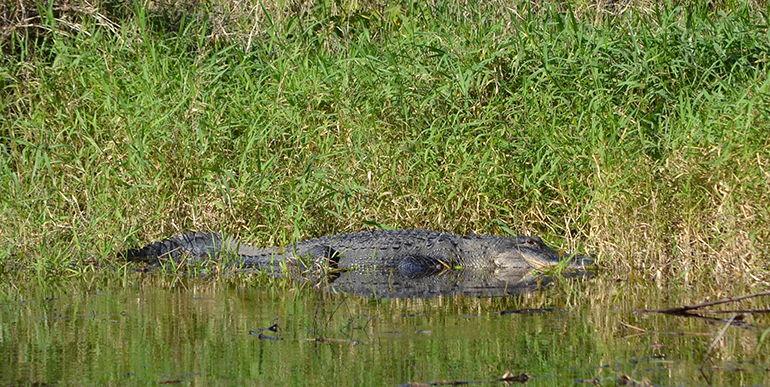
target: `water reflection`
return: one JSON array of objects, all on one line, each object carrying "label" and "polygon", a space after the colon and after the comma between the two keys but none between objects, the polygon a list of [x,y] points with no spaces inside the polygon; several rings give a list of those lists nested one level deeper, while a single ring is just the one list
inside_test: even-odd
[{"label": "water reflection", "polygon": [[[441,296],[463,295],[476,296],[504,296],[534,291],[551,282],[551,278],[537,273],[528,268],[512,268],[504,270],[491,271],[487,270],[427,270],[417,276],[413,275],[408,276],[397,270],[382,268],[377,268],[364,271],[359,270],[344,272],[332,280],[329,286],[331,290],[351,293],[370,298],[429,298]],[[584,275],[586,272],[572,272],[571,275]]]},{"label": "water reflection", "polygon": [[[265,288],[252,284],[248,276],[226,279],[207,279],[165,275],[128,274],[120,278],[76,278],[54,285],[3,279],[0,289],[0,385],[97,385],[178,383],[194,385],[343,385],[374,386],[437,382],[494,381],[509,375],[528,375],[527,385],[560,386],[583,382],[617,385],[624,381],[657,385],[769,385],[768,317],[745,316],[750,330],[667,315],[633,313],[638,309],[657,309],[702,302],[709,289],[662,287],[593,278],[560,280],[540,291],[501,297],[469,297],[461,295],[426,298],[367,298],[312,288]],[[465,287],[472,282],[443,282],[443,276],[425,278],[419,289]],[[746,309],[767,308],[767,299],[744,300]],[[356,279],[340,276],[337,287]],[[749,293],[736,287],[735,293]],[[713,340],[724,330],[720,340]]]}]

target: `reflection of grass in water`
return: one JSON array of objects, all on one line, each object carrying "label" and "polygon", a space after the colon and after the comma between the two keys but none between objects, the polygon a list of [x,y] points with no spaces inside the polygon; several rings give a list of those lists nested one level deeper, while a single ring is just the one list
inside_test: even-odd
[{"label": "reflection of grass in water", "polygon": [[70,261],[111,263],[119,250],[191,229],[223,229],[257,245],[279,245],[310,236],[359,230],[362,223],[503,234],[503,228],[548,237],[554,246],[599,253],[599,263],[608,274],[691,283],[707,278],[718,285],[742,279],[755,282],[767,279],[767,195],[767,33],[754,3],[711,5],[726,12],[717,14],[700,2],[685,8],[653,8],[643,0],[628,8],[574,1],[570,13],[566,4],[510,1],[505,4],[383,7],[366,1],[346,7],[326,2],[301,10],[273,5],[232,9],[218,2],[183,12],[143,8],[75,9],[70,18],[44,16],[42,23],[58,32],[47,36],[40,29],[3,40],[9,53],[2,58],[0,105],[0,246],[0,261],[22,261],[45,278],[66,274]]},{"label": "reflection of grass in water", "polygon": [[[250,363],[268,362],[271,376],[280,373],[281,381],[308,373],[349,380],[356,375],[378,375],[405,381],[497,378],[506,368],[568,382],[575,378],[613,380],[625,375],[637,380],[649,379],[657,385],[700,377],[697,368],[714,336],[677,336],[665,332],[717,334],[722,325],[668,316],[635,314],[634,309],[699,303],[714,293],[710,286],[668,287],[601,279],[589,282],[569,280],[573,292],[550,291],[499,298],[448,297],[424,300],[407,299],[372,300],[320,292],[310,288],[283,290],[251,286],[247,277],[223,277],[218,281],[181,276],[128,274],[122,281],[102,271],[71,280],[39,284],[2,281],[0,286],[3,320],[14,340],[4,341],[25,349],[19,353],[40,353],[33,361],[79,358],[83,361],[90,352],[74,351],[65,358],[50,349],[66,343],[113,349],[93,359],[95,369],[117,379],[128,369],[146,369],[170,373],[206,359],[210,363],[227,362],[231,367],[208,367],[200,377],[210,377],[218,372],[232,372],[236,379],[266,376],[246,372]],[[762,330],[730,329],[712,354],[716,366],[740,366],[747,370],[738,372],[710,370],[717,385],[736,385],[739,377],[745,383],[761,385],[763,372],[752,371],[752,362],[762,365],[770,361],[764,346],[758,348]],[[247,332],[268,327],[278,322],[283,343],[259,341]],[[631,338],[621,321],[655,332]],[[349,343],[304,341],[320,337],[362,341],[362,347]],[[499,314],[516,309],[554,309],[546,314]],[[765,328],[769,322],[766,316],[748,316],[748,322]],[[765,308],[769,300],[747,301],[745,308]],[[736,286],[736,293],[749,293],[752,288]],[[90,372],[78,372],[78,378],[92,377]],[[415,361],[423,372],[413,373]],[[46,302],[45,297],[62,298]]]},{"label": "reflection of grass in water", "polygon": [[[587,325],[599,328],[595,330],[594,340],[603,347],[604,353],[626,353],[606,359],[606,363],[626,362],[614,371],[609,366],[604,372],[604,376],[614,378],[627,375],[635,379],[644,379],[649,368],[661,365],[671,370],[669,379],[687,381],[700,377],[698,369],[714,339],[724,327],[724,322],[707,323],[702,320],[657,314],[635,313],[636,309],[660,309],[696,304],[717,298],[757,292],[755,287],[740,284],[715,294],[712,283],[699,283],[682,286],[596,278],[589,287],[580,287],[581,295],[570,294],[565,303],[571,305],[591,304],[582,314],[589,320]],[[761,333],[770,322],[767,315],[744,315],[748,328],[730,328],[711,354],[705,372],[720,385],[740,384],[741,382],[728,382],[733,378],[747,377],[756,379],[758,369],[764,368],[770,359],[762,344]],[[766,309],[770,304],[770,298],[746,300],[741,309]],[[646,334],[641,334],[636,330],[623,327],[622,322],[650,331]],[[730,315],[705,315],[727,319]],[[725,309],[732,308],[725,304]]]}]

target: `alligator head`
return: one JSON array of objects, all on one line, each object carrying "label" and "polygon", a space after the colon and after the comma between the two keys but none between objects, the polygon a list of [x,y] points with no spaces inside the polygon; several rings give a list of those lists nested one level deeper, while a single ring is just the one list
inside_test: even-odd
[{"label": "alligator head", "polygon": [[589,257],[562,255],[557,251],[549,247],[538,237],[519,236],[517,237],[505,237],[497,238],[497,243],[491,244],[489,253],[497,269],[502,270],[517,268],[543,269],[555,266],[563,261],[567,261],[568,267],[579,268],[594,263]]}]

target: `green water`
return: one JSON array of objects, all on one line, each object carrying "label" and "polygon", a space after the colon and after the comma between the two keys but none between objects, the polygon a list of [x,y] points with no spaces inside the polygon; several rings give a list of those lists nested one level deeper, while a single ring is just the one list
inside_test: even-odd
[{"label": "green water", "polygon": [[[97,278],[58,286],[4,280],[0,292],[0,385],[146,385],[150,384],[215,385],[384,386],[412,383],[483,381],[488,385],[505,385],[490,380],[500,378],[507,371],[530,375],[527,385],[564,386],[596,379],[603,385],[618,385],[620,376],[657,385],[768,385],[769,342],[761,336],[770,323],[766,317],[746,316],[747,328],[730,327],[711,351],[701,373],[701,363],[723,324],[663,315],[634,313],[634,309],[667,307],[702,301],[696,293],[592,279],[571,279],[538,292],[501,298],[478,298],[458,296],[423,299],[374,300],[310,288],[285,292],[261,289],[245,281],[192,279],[157,275],[133,274],[120,281]],[[742,307],[763,307],[764,300],[747,301]],[[624,323],[654,332],[641,333],[626,327]],[[538,313],[502,313],[531,309]]]}]

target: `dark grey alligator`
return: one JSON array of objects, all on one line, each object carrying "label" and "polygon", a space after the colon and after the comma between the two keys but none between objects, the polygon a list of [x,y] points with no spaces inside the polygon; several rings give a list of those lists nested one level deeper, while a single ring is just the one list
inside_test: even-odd
[{"label": "dark grey alligator", "polygon": [[528,270],[550,267],[564,261],[568,266],[579,267],[591,262],[588,258],[563,256],[553,249],[545,245],[540,238],[527,236],[505,237],[471,235],[461,236],[450,233],[424,230],[389,230],[385,231],[367,231],[329,236],[290,244],[284,248],[257,248],[239,243],[231,238],[223,239],[220,234],[211,232],[191,232],[150,244],[143,248],[129,251],[126,256],[131,260],[143,259],[152,261],[199,262],[214,258],[230,260],[237,267],[269,271],[278,274],[283,274],[288,270],[299,269],[300,273],[317,272],[318,268],[332,269],[337,272],[382,270],[408,278],[418,278],[458,269],[493,271],[503,272],[517,269]]}]

